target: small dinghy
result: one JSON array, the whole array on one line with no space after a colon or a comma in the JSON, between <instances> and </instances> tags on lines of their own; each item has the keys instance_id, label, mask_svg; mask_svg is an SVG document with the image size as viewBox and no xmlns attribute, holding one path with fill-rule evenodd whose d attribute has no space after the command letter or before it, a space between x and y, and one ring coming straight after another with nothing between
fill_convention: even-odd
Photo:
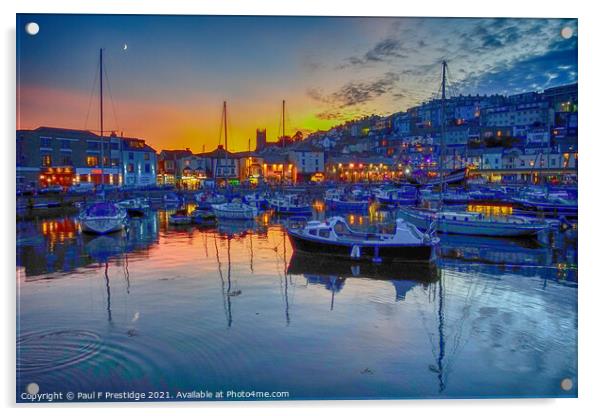
<instances>
[{"instance_id":1,"label":"small dinghy","mask_svg":"<svg viewBox=\"0 0 602 416\"><path fill-rule=\"evenodd\" d=\"M191 216L189 216L186 210L179 210L169 216L168 223L171 225L184 225L191 224L192 221Z\"/></svg>"},{"instance_id":2,"label":"small dinghy","mask_svg":"<svg viewBox=\"0 0 602 416\"><path fill-rule=\"evenodd\" d=\"M126 210L127 214L133 217L143 217L150 208L150 202L145 198L133 198L116 203L117 206Z\"/></svg>"},{"instance_id":3,"label":"small dinghy","mask_svg":"<svg viewBox=\"0 0 602 416\"><path fill-rule=\"evenodd\" d=\"M402 219L396 220L396 226L394 234L377 233L369 233L352 230L342 217L336 216L323 221L310 221L300 228L289 227L287 231L294 249L296 251L361 261L382 262L407 262L428 263L434 259L437 245L439 240L432 231L421 232L413 225Z\"/></svg>"},{"instance_id":4,"label":"small dinghy","mask_svg":"<svg viewBox=\"0 0 602 416\"><path fill-rule=\"evenodd\" d=\"M202 209L196 208L191 214L191 218L193 223L200 224L205 224L205 223L214 221L216 219L216 215L215 214L212 210Z\"/></svg>"}]
</instances>

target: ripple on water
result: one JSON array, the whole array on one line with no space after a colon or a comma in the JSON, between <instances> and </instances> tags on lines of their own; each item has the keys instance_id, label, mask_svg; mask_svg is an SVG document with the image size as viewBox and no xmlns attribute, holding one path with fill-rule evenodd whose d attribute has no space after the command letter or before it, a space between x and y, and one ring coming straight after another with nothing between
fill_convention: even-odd
<instances>
[{"instance_id":1,"label":"ripple on water","mask_svg":"<svg viewBox=\"0 0 602 416\"><path fill-rule=\"evenodd\" d=\"M17 339L17 373L38 373L56 370L84 362L97 354L101 345L101 337L93 331L71 329L44 331L28 333L23 335Z\"/></svg>"}]
</instances>

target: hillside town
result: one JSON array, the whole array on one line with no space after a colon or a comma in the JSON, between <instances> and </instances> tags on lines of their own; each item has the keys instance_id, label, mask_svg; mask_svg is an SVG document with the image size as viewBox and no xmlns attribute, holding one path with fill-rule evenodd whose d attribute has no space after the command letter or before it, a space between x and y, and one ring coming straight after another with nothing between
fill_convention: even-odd
<instances>
[{"instance_id":1,"label":"hillside town","mask_svg":"<svg viewBox=\"0 0 602 416\"><path fill-rule=\"evenodd\" d=\"M577 83L547 89L541 92L529 92L510 96L496 95L472 95L452 97L446 100L446 114L442 119L440 100L433 100L388 116L375 115L347 122L325 131L314 132L305 137L299 132L292 136L282 136L275 142L267 142L265 129L257 128L254 151L234 152L221 145L209 152L193 153L189 148L155 150L141 138L125 137L114 132L103 138L93 132L59 127L45 127L17 131L17 186L39 189L58 185L66 189L80 183L101 183L101 146L105 146L103 170L106 184L129 187L143 187L168 185L191 190L203 188L206 182L218 185L247 183L294 184L329 180L337 182L377 182L404 178L408 176L436 175L442 143L445 147L443 170L468 168L470 178L479 178L487 182L566 183L576 182L578 159L578 112ZM446 120L443 143L441 119Z\"/></svg>"}]
</instances>

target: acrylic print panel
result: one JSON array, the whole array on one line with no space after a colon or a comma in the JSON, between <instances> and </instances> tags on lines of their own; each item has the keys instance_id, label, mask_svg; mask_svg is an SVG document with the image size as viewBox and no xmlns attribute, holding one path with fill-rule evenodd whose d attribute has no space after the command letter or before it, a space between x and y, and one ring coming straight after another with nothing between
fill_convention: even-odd
<instances>
[{"instance_id":1,"label":"acrylic print panel","mask_svg":"<svg viewBox=\"0 0 602 416\"><path fill-rule=\"evenodd\" d=\"M16 241L18 293L16 359L16 401L25 402L372 399L577 397L577 113L577 19L392 18L216 16L54 15L17 15Z\"/></svg>"}]
</instances>

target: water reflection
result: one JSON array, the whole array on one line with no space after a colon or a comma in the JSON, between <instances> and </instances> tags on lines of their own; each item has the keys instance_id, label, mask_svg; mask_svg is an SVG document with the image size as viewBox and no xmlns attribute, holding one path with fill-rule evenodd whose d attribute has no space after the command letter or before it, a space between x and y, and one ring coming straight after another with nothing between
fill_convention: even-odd
<instances>
[{"instance_id":1,"label":"water reflection","mask_svg":"<svg viewBox=\"0 0 602 416\"><path fill-rule=\"evenodd\" d=\"M561 391L559 381L569 376L576 383L577 253L576 238L566 234L553 235L548 246L526 241L443 236L439 261L434 265L365 264L294 253L279 218L267 215L250 222L221 222L211 225L169 226L165 210L132 220L127 232L95 237L80 234L76 218L18 223L17 263L20 280L19 330L17 344L18 390L32 380L58 391L116 389L194 389L203 384L208 389L249 388L291 391L291 398L355 398L575 396L576 391ZM354 216L354 227L377 227L388 214ZM44 353L53 345L64 346L63 352Z\"/></svg>"}]
</instances>

